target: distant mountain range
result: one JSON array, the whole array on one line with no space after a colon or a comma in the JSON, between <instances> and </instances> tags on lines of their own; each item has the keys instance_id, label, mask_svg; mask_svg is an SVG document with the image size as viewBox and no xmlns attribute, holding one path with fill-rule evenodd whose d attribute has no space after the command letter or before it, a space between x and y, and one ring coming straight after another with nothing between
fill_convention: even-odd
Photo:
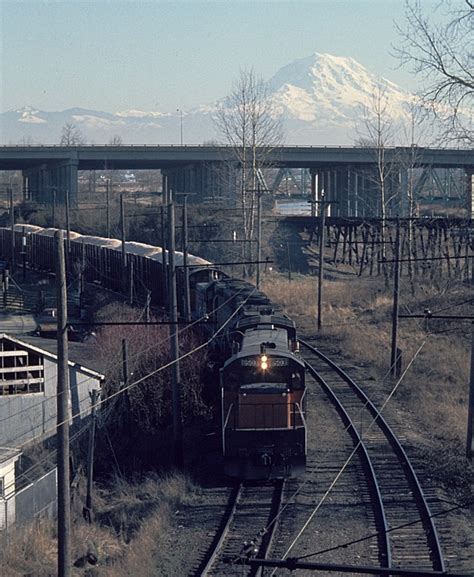
<instances>
[{"instance_id":1,"label":"distant mountain range","mask_svg":"<svg viewBox=\"0 0 474 577\"><path fill-rule=\"evenodd\" d=\"M389 98L391 118L397 123L408 118L407 111L409 103L413 101L413 96L388 80L377 77L354 59L316 53L308 57L294 61L280 69L270 80L268 84L274 107L275 114L281 117L284 129L285 143L307 145L337 145L352 144L357 137L356 119L360 118L363 105L368 107L375 90L381 86ZM88 144L106 144L119 135L124 144L180 144L180 113L150 112L135 110L112 113L80 108L74 108L62 111L47 112L30 107L0 113L0 144L58 144L63 126L71 122L80 130ZM216 104L200 106L183 114L183 140L185 144L197 144L219 140L213 122Z\"/></svg>"}]
</instances>

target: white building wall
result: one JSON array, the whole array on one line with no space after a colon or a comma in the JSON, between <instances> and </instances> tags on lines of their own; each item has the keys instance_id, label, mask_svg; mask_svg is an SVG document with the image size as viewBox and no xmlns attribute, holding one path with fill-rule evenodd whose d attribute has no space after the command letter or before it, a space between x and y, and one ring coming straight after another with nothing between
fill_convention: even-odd
<instances>
[{"instance_id":1,"label":"white building wall","mask_svg":"<svg viewBox=\"0 0 474 577\"><path fill-rule=\"evenodd\" d=\"M47 438L55 434L56 412L57 365L54 359L44 357L44 393L39 393L8 395L0 396L0 446L15 447L20 447L28 441ZM70 405L73 422L79 421L90 414L90 401L89 392L93 389L100 389L100 379L83 371L77 366L71 366L69 370L70 388Z\"/></svg>"},{"instance_id":2,"label":"white building wall","mask_svg":"<svg viewBox=\"0 0 474 577\"><path fill-rule=\"evenodd\" d=\"M15 521L15 499L11 497L15 496L15 460L9 460L6 465L0 465L0 479L3 479L3 492L0 498L0 530L10 527Z\"/></svg>"}]
</instances>

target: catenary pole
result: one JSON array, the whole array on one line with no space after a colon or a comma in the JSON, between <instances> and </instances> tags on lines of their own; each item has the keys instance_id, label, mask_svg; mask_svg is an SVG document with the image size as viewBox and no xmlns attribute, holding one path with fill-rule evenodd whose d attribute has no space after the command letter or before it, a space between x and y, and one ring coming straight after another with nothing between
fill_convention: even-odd
<instances>
[{"instance_id":1,"label":"catenary pole","mask_svg":"<svg viewBox=\"0 0 474 577\"><path fill-rule=\"evenodd\" d=\"M261 193L260 182L257 185L257 255L256 284L256 288L260 290L261 270L261 263L260 265L261 257L261 230L262 226L261 209Z\"/></svg>"},{"instance_id":2,"label":"catenary pole","mask_svg":"<svg viewBox=\"0 0 474 577\"><path fill-rule=\"evenodd\" d=\"M14 230L15 224L14 208L13 195L13 188L10 186L8 190L9 194L9 204L11 235L11 258L10 269L12 273L15 271L15 228Z\"/></svg>"},{"instance_id":3,"label":"catenary pole","mask_svg":"<svg viewBox=\"0 0 474 577\"><path fill-rule=\"evenodd\" d=\"M66 222L66 260L69 264L70 246L70 209L69 194L69 190L65 188L65 200Z\"/></svg>"},{"instance_id":4,"label":"catenary pole","mask_svg":"<svg viewBox=\"0 0 474 577\"><path fill-rule=\"evenodd\" d=\"M93 520L92 503L93 477L94 453L95 443L96 415L96 406L100 391L94 388L90 393L91 399L91 418L88 449L87 468L87 489L86 498L85 515L90 524Z\"/></svg>"},{"instance_id":5,"label":"catenary pole","mask_svg":"<svg viewBox=\"0 0 474 577\"><path fill-rule=\"evenodd\" d=\"M474 323L472 323L471 350L470 384L468 414L467 437L467 458L472 461L474 461Z\"/></svg>"},{"instance_id":6,"label":"catenary pole","mask_svg":"<svg viewBox=\"0 0 474 577\"><path fill-rule=\"evenodd\" d=\"M162 259L162 278L160 279L162 283L163 305L166 307L169 301L168 295L169 291L168 275L167 246L166 238L165 215L165 210L164 206L160 206L161 226L161 237Z\"/></svg>"},{"instance_id":7,"label":"catenary pole","mask_svg":"<svg viewBox=\"0 0 474 577\"><path fill-rule=\"evenodd\" d=\"M169 242L168 241L169 260L169 314L171 323L170 328L170 336L171 356L173 363L171 367L172 388L173 426L173 435L174 455L175 463L178 467L182 465L183 437L181 407L181 399L180 368L178 360L179 354L178 327L177 323L178 319L176 279L175 252L175 214L173 201L169 203L168 208Z\"/></svg>"},{"instance_id":8,"label":"catenary pole","mask_svg":"<svg viewBox=\"0 0 474 577\"><path fill-rule=\"evenodd\" d=\"M321 196L321 200L319 201L320 211L320 223L319 246L319 260L318 283L317 317L317 330L320 331L322 326L322 299L323 291L324 269L324 257L325 235L325 218L326 206L327 204L324 198L324 191Z\"/></svg>"},{"instance_id":9,"label":"catenary pole","mask_svg":"<svg viewBox=\"0 0 474 577\"><path fill-rule=\"evenodd\" d=\"M107 238L110 238L111 231L110 218L110 179L107 179L106 182L106 234Z\"/></svg>"},{"instance_id":10,"label":"catenary pole","mask_svg":"<svg viewBox=\"0 0 474 577\"><path fill-rule=\"evenodd\" d=\"M58 512L58 577L69 577L71 564L71 542L70 481L69 458L69 413L68 409L69 401L68 345L67 336L67 291L63 231L59 229L56 233L56 246L57 256L56 273L58 318L57 323L57 349L58 355L57 378L57 424L58 480L57 490Z\"/></svg>"},{"instance_id":11,"label":"catenary pole","mask_svg":"<svg viewBox=\"0 0 474 577\"><path fill-rule=\"evenodd\" d=\"M182 224L182 242L183 262L184 284L184 309L185 319L188 323L191 318L190 288L189 279L188 256L188 221L187 198L186 194L183 201Z\"/></svg>"},{"instance_id":12,"label":"catenary pole","mask_svg":"<svg viewBox=\"0 0 474 577\"><path fill-rule=\"evenodd\" d=\"M392 328L391 351L391 359L390 363L392 376L397 376L398 354L398 326L399 304L400 267L400 224L397 220L396 230L395 247L394 272L393 297L392 318Z\"/></svg>"},{"instance_id":13,"label":"catenary pole","mask_svg":"<svg viewBox=\"0 0 474 577\"><path fill-rule=\"evenodd\" d=\"M122 276L122 288L125 294L127 287L127 277L128 279L127 270L126 239L125 213L124 200L124 196L122 193L120 196L120 214L121 236Z\"/></svg>"}]
</instances>

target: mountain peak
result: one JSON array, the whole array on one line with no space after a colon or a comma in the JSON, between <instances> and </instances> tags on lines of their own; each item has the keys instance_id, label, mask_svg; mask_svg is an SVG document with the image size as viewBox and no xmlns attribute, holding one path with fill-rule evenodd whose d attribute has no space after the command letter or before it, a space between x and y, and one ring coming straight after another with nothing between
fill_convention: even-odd
<instances>
[{"instance_id":1,"label":"mountain peak","mask_svg":"<svg viewBox=\"0 0 474 577\"><path fill-rule=\"evenodd\" d=\"M395 117L404 116L403 108L409 96L393 83L378 77L353 58L316 52L304 58L296 60L281 68L269 82L269 88L272 93L276 112L288 118L320 125L339 127L353 125L363 106L371 109L373 96L379 87L383 88L392 103Z\"/></svg>"},{"instance_id":2,"label":"mountain peak","mask_svg":"<svg viewBox=\"0 0 474 577\"><path fill-rule=\"evenodd\" d=\"M292 85L310 92L315 93L321 90L342 90L346 88L356 88L365 92L373 90L374 86L387 84L398 89L395 85L375 76L371 73L361 64L351 57L336 56L331 54L315 52L309 56L294 61L281 68L272 78L269 82L270 90L275 92L286 85Z\"/></svg>"}]
</instances>

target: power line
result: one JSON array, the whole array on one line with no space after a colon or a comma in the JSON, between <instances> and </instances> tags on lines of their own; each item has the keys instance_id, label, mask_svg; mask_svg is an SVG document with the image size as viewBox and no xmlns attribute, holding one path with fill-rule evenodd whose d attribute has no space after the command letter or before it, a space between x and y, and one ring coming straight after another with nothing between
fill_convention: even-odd
<instances>
[{"instance_id":1,"label":"power line","mask_svg":"<svg viewBox=\"0 0 474 577\"><path fill-rule=\"evenodd\" d=\"M341 476L344 472L361 445L363 441L363 436L361 435L358 442L336 475L333 480L300 530L287 549L282 558L283 560L287 558L289 553L293 548L299 539L321 507ZM428 337L427 337L419 347L410 361L399 379L394 386L379 410L377 415L373 418L365 432L365 436L370 431L372 427L376 422L378 418L382 413L393 396L413 363L425 345ZM271 572L273 577L275 572Z\"/></svg>"},{"instance_id":2,"label":"power line","mask_svg":"<svg viewBox=\"0 0 474 577\"><path fill-rule=\"evenodd\" d=\"M399 525L391 527L388 530L371 533L363 537L349 541L330 547L307 554L296 557L299 560L305 559L341 549L345 549L353 545L369 540L374 539L405 528L422 523L424 519L418 518L418 519ZM443 516L460 509L467 509L474 501L469 501L464 504L459 504L449 509L431 515L427 518L432 519Z\"/></svg>"}]
</instances>

